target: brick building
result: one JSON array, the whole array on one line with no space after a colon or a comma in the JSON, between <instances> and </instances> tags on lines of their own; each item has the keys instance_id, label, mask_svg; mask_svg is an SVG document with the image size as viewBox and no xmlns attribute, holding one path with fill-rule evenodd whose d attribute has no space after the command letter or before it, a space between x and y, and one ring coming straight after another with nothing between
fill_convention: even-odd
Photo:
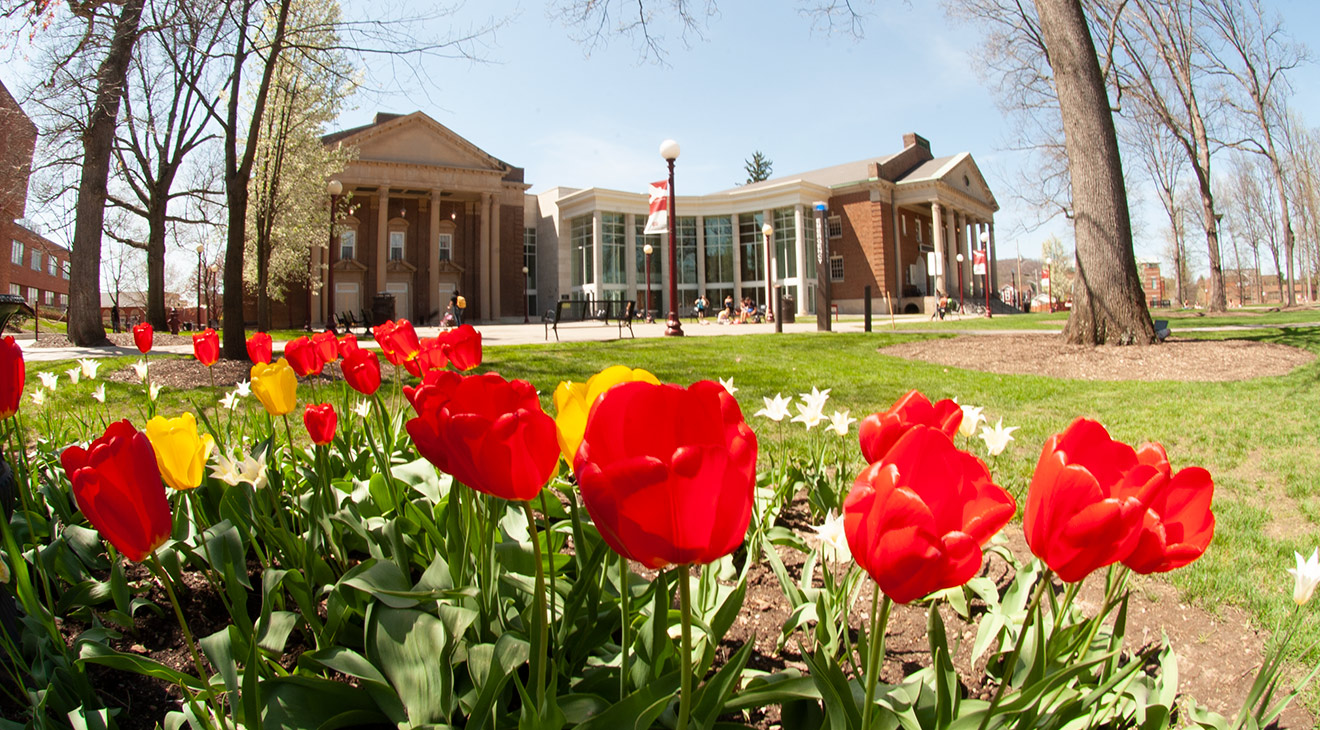
<instances>
[{"instance_id":1,"label":"brick building","mask_svg":"<svg viewBox=\"0 0 1320 730\"><path fill-rule=\"evenodd\" d=\"M16 222L24 217L32 157L38 130L5 87L0 82L0 256L0 292L21 295L30 305L63 309L67 306L69 251Z\"/></svg>"},{"instance_id":2,"label":"brick building","mask_svg":"<svg viewBox=\"0 0 1320 730\"><path fill-rule=\"evenodd\" d=\"M1139 258L1137 262L1138 270L1145 301L1151 307L1168 306L1169 302L1164 280L1161 274L1160 263L1157 259Z\"/></svg>"},{"instance_id":3,"label":"brick building","mask_svg":"<svg viewBox=\"0 0 1320 730\"><path fill-rule=\"evenodd\" d=\"M679 312L686 316L698 294L705 294L716 309L725 296L767 303L771 286L781 286L799 314L814 313L818 250L814 205L818 200L827 204L828 268L833 301L842 313L861 313L868 285L875 311L931 312L939 292L956 296L960 282L966 296L983 296L984 276L973 275L973 251L988 249L991 292L998 291L993 216L999 207L969 152L935 159L927 139L908 133L898 153L744 185L717 193L676 197ZM650 257L652 308L667 312L669 266L664 236L643 234L649 199L648 194L596 188L577 189L558 187L527 198L524 208L524 262L528 269L528 310L537 312L559 298L645 301L647 265L644 248L649 242L659 254ZM658 159L650 180L663 175L663 161ZM767 222L773 229L768 246L762 231Z\"/></svg>"}]
</instances>

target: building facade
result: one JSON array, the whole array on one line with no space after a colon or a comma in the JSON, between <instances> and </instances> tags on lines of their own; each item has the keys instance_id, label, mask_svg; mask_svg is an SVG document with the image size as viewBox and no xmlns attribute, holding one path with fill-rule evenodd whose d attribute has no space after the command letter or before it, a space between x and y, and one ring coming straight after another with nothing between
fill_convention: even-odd
<instances>
[{"instance_id":1,"label":"building facade","mask_svg":"<svg viewBox=\"0 0 1320 730\"><path fill-rule=\"evenodd\" d=\"M973 275L973 252L988 248L990 291L998 291L993 220L998 205L969 153L935 159L927 139L908 133L901 151L891 155L768 180L706 195L678 196L675 201L678 310L685 317L698 295L705 295L716 309L726 296L766 304L779 286L798 314L814 312L818 267L831 277L831 300L842 313L861 313L869 286L874 311L931 312L940 293L983 296L987 276ZM650 197L645 193L594 188L578 189L559 187L527 198L524 222L529 310L545 310L555 299L633 300L645 308L647 272L650 268L651 310L669 311L667 238L643 233ZM817 202L826 203L824 251L820 248L814 209ZM766 223L773 229L768 241L762 232Z\"/></svg>"},{"instance_id":2,"label":"building facade","mask_svg":"<svg viewBox=\"0 0 1320 730\"><path fill-rule=\"evenodd\" d=\"M0 250L3 254L0 264L0 292L22 296L31 307L62 310L66 309L69 289L69 250L18 223L25 215L28 183L38 130L5 87L0 83Z\"/></svg>"},{"instance_id":3,"label":"building facade","mask_svg":"<svg viewBox=\"0 0 1320 730\"><path fill-rule=\"evenodd\" d=\"M353 146L358 154L336 178L343 186L336 200L338 222L331 246L313 248L313 266L321 268L321 285L309 300L315 324L326 322L330 314L370 312L377 294L392 294L396 316L424 324L437 324L456 292L465 296L467 317L488 321L522 315L523 203L527 186L523 181L523 170L493 157L421 112L404 115L378 113L371 124L331 134L323 138L324 144ZM290 297L289 309L307 310L296 295Z\"/></svg>"}]
</instances>

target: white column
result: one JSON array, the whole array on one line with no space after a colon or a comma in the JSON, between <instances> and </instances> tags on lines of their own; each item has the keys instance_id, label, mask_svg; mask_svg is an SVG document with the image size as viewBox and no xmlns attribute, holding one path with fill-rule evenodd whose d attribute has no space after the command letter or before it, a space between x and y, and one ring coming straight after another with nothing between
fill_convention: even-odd
<instances>
[{"instance_id":1,"label":"white column","mask_svg":"<svg viewBox=\"0 0 1320 730\"><path fill-rule=\"evenodd\" d=\"M797 270L798 292L796 305L798 314L806 315L808 311L807 280L805 273L806 265L805 231L804 208L798 204L794 209L795 241L795 253L797 261Z\"/></svg>"},{"instance_id":2,"label":"white column","mask_svg":"<svg viewBox=\"0 0 1320 730\"><path fill-rule=\"evenodd\" d=\"M478 263L478 270L475 279L480 290L478 294L480 303L482 319L489 320L492 316L491 293L488 284L491 264L490 215L492 204L492 194L484 191L481 195L479 230Z\"/></svg>"},{"instance_id":3,"label":"white column","mask_svg":"<svg viewBox=\"0 0 1320 730\"><path fill-rule=\"evenodd\" d=\"M944 213L942 206L937 202L932 202L931 206L932 214L932 232L934 239L934 248L938 259L934 271L928 272L936 278L934 295L941 291L947 293L948 290L945 285L945 266L942 260L946 255Z\"/></svg>"},{"instance_id":4,"label":"white column","mask_svg":"<svg viewBox=\"0 0 1320 730\"><path fill-rule=\"evenodd\" d=\"M998 275L996 263L997 259L995 235L993 220L985 224L989 234L989 242L988 261L991 284L994 290L998 292L999 286Z\"/></svg>"},{"instance_id":5,"label":"white column","mask_svg":"<svg viewBox=\"0 0 1320 730\"><path fill-rule=\"evenodd\" d=\"M762 233L762 243L765 255L765 270L764 275L765 279L766 301L767 311L774 311L776 316L778 316L774 303L774 287L777 275L777 256L773 236L767 241ZM762 211L763 225L768 224L773 225L773 217L772 210L766 209Z\"/></svg>"},{"instance_id":6,"label":"white column","mask_svg":"<svg viewBox=\"0 0 1320 730\"><path fill-rule=\"evenodd\" d=\"M386 288L386 274L388 246L389 196L390 190L388 186L381 186L379 190L378 203L377 230L377 241L375 261L375 285L376 293L384 292Z\"/></svg>"},{"instance_id":7,"label":"white column","mask_svg":"<svg viewBox=\"0 0 1320 730\"><path fill-rule=\"evenodd\" d=\"M591 296L597 299L603 299L603 228L602 213L599 209L592 212L592 275Z\"/></svg>"},{"instance_id":8,"label":"white column","mask_svg":"<svg viewBox=\"0 0 1320 730\"><path fill-rule=\"evenodd\" d=\"M430 192L429 207L429 235L430 241L426 249L429 253L427 268L429 273L428 280L429 290L423 300L429 303L425 312L437 311L442 318L445 303L438 300L438 269L439 265L438 248L438 239L440 216L440 207L441 191L433 188Z\"/></svg>"},{"instance_id":9,"label":"white column","mask_svg":"<svg viewBox=\"0 0 1320 730\"><path fill-rule=\"evenodd\" d=\"M625 277L626 289L625 300L632 300L636 295L636 291L640 286L644 286L645 269L643 273L643 280L639 284L636 269L636 263L639 247L636 234L637 214L629 213L624 216L625 226ZM639 311L645 307L645 299L637 304ZM645 267L645 258L643 254L643 262Z\"/></svg>"},{"instance_id":10,"label":"white column","mask_svg":"<svg viewBox=\"0 0 1320 730\"><path fill-rule=\"evenodd\" d=\"M696 221L696 255L697 289L699 294L706 295L705 247L704 232L704 216L697 216Z\"/></svg>"},{"instance_id":11,"label":"white column","mask_svg":"<svg viewBox=\"0 0 1320 730\"><path fill-rule=\"evenodd\" d=\"M731 225L733 259L733 287L732 294L736 305L740 297L740 293L742 284L741 279L741 253L740 234L738 214L736 213L730 215ZM723 307L723 300L718 305Z\"/></svg>"}]
</instances>

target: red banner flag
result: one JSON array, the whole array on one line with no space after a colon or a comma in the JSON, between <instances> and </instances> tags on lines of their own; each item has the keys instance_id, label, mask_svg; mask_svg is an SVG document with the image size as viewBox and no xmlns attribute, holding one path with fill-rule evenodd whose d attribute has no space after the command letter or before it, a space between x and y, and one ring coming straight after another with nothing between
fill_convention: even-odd
<instances>
[{"instance_id":1,"label":"red banner flag","mask_svg":"<svg viewBox=\"0 0 1320 730\"><path fill-rule=\"evenodd\" d=\"M982 276L986 275L987 271L987 252L984 250L972 250L973 258L973 275Z\"/></svg>"},{"instance_id":2,"label":"red banner flag","mask_svg":"<svg viewBox=\"0 0 1320 730\"><path fill-rule=\"evenodd\" d=\"M650 184L649 189L649 215L643 233L647 235L656 234L663 234L668 232L668 192L667 181L661 181Z\"/></svg>"}]
</instances>

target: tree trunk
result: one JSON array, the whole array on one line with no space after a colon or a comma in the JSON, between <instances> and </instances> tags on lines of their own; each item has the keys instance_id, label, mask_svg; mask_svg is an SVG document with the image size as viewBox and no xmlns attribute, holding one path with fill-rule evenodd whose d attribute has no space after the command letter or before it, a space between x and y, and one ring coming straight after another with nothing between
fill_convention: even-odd
<instances>
[{"instance_id":1,"label":"tree trunk","mask_svg":"<svg viewBox=\"0 0 1320 730\"><path fill-rule=\"evenodd\" d=\"M125 0L116 24L109 51L97 71L97 96L83 140L83 160L76 210L75 230L70 260L68 338L76 346L98 346L107 340L100 307L101 242L110 158L112 154L118 113L125 87L126 76L143 10L144 0Z\"/></svg>"},{"instance_id":2,"label":"tree trunk","mask_svg":"<svg viewBox=\"0 0 1320 730\"><path fill-rule=\"evenodd\" d=\"M1152 344L1156 339L1138 275L1132 245L1131 228L1120 155L1110 106L1094 47L1080 0L1035 0L1059 101L1072 189L1076 246L1077 276L1074 284L1073 307L1064 329L1064 339L1073 344Z\"/></svg>"},{"instance_id":3,"label":"tree trunk","mask_svg":"<svg viewBox=\"0 0 1320 730\"><path fill-rule=\"evenodd\" d=\"M168 326L164 292L165 287L166 215L164 196L153 195L152 207L149 211L149 234L146 251L148 275L147 308L147 320L156 331L166 331Z\"/></svg>"},{"instance_id":4,"label":"tree trunk","mask_svg":"<svg viewBox=\"0 0 1320 730\"><path fill-rule=\"evenodd\" d=\"M258 233L257 252L257 289L256 293L257 305L257 326L260 331L271 331L271 300L268 292L269 280L269 252L270 244L262 240L263 236Z\"/></svg>"}]
</instances>

